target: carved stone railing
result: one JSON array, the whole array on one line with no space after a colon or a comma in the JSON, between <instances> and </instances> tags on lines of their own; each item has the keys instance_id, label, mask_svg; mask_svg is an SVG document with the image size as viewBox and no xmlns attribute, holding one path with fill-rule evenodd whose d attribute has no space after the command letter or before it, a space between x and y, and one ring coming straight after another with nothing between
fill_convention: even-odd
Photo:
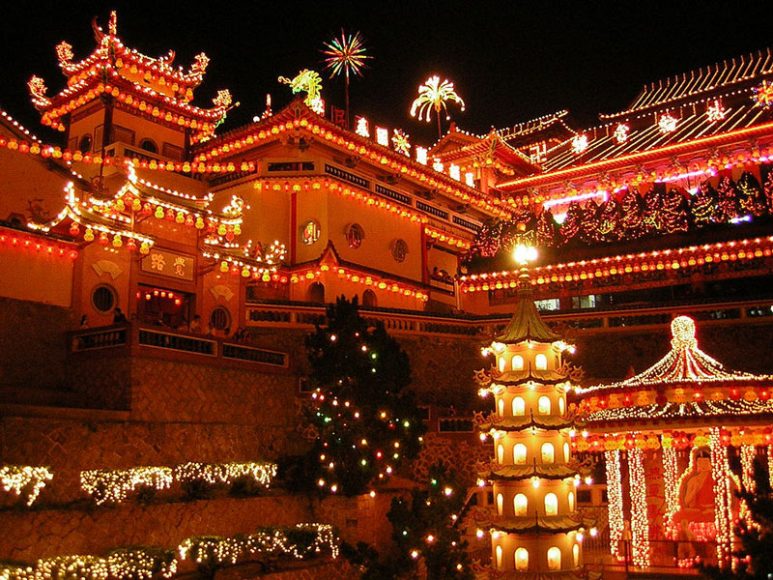
<instances>
[{"instance_id":1,"label":"carved stone railing","mask_svg":"<svg viewBox=\"0 0 773 580\"><path fill-rule=\"evenodd\" d=\"M82 330L70 333L70 352L75 353L85 353L107 349L136 348L142 351L152 352L157 355L163 353L189 355L205 359L244 363L260 364L278 368L289 368L289 354L282 352L236 342L231 340L180 332L156 327L141 326L136 324L125 324Z\"/></svg>"}]
</instances>

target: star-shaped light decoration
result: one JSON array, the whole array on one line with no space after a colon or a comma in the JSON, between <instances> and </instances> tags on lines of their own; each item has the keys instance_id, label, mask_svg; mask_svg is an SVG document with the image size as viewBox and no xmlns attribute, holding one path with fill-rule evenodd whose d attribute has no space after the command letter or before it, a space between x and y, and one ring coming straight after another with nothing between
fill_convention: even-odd
<instances>
[{"instance_id":1,"label":"star-shaped light decoration","mask_svg":"<svg viewBox=\"0 0 773 580\"><path fill-rule=\"evenodd\" d=\"M753 99L756 105L762 107L770 107L773 102L773 82L768 82L767 80L763 80L760 86L754 88L754 94Z\"/></svg>"},{"instance_id":2,"label":"star-shaped light decoration","mask_svg":"<svg viewBox=\"0 0 773 580\"><path fill-rule=\"evenodd\" d=\"M411 145L409 141L410 136L401 129L394 129L393 134L391 139L394 151L407 156L410 156Z\"/></svg>"},{"instance_id":3,"label":"star-shaped light decoration","mask_svg":"<svg viewBox=\"0 0 773 580\"><path fill-rule=\"evenodd\" d=\"M614 137L615 141L619 144L623 144L627 142L630 130L630 127L624 123L619 123L614 132Z\"/></svg>"},{"instance_id":4,"label":"star-shaped light decoration","mask_svg":"<svg viewBox=\"0 0 773 580\"><path fill-rule=\"evenodd\" d=\"M675 131L677 123L677 119L669 114L668 113L662 116L661 116L658 122L659 129L661 133L666 134Z\"/></svg>"},{"instance_id":5,"label":"star-shaped light decoration","mask_svg":"<svg viewBox=\"0 0 773 580\"><path fill-rule=\"evenodd\" d=\"M583 134L579 134L573 138L571 143L573 152L576 154L581 154L587 149L589 142L587 135Z\"/></svg>"}]
</instances>

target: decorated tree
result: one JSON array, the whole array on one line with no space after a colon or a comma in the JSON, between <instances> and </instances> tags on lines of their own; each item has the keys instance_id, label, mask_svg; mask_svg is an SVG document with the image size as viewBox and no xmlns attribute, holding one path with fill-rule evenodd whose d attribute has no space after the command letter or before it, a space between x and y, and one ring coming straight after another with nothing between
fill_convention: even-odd
<instances>
[{"instance_id":1,"label":"decorated tree","mask_svg":"<svg viewBox=\"0 0 773 580\"><path fill-rule=\"evenodd\" d=\"M638 191L629 188L622 198L620 203L622 216L620 222L622 233L621 235L624 239L631 240L637 239L643 236L645 232L644 215L644 208L643 203Z\"/></svg>"},{"instance_id":2,"label":"decorated tree","mask_svg":"<svg viewBox=\"0 0 773 580\"><path fill-rule=\"evenodd\" d=\"M725 223L740 216L738 194L734 183L726 176L720 179L717 189L718 200L717 205L717 218L719 223Z\"/></svg>"},{"instance_id":3,"label":"decorated tree","mask_svg":"<svg viewBox=\"0 0 773 580\"><path fill-rule=\"evenodd\" d=\"M592 243L599 240L598 225L598 215L599 205L593 200L589 200L583 209L583 219L580 225L580 238L587 243Z\"/></svg>"},{"instance_id":4,"label":"decorated tree","mask_svg":"<svg viewBox=\"0 0 773 580\"><path fill-rule=\"evenodd\" d=\"M479 255L485 258L494 257L499 251L501 244L500 238L502 230L502 224L501 220L490 220L485 222L476 235L470 251L470 255Z\"/></svg>"},{"instance_id":5,"label":"decorated tree","mask_svg":"<svg viewBox=\"0 0 773 580\"><path fill-rule=\"evenodd\" d=\"M763 191L768 213L773 214L773 169L768 174L764 184Z\"/></svg>"},{"instance_id":6,"label":"decorated tree","mask_svg":"<svg viewBox=\"0 0 773 580\"><path fill-rule=\"evenodd\" d=\"M536 230L538 245L542 247L553 247L556 243L556 223L550 209L545 209L540 215L537 221Z\"/></svg>"},{"instance_id":7,"label":"decorated tree","mask_svg":"<svg viewBox=\"0 0 773 580\"><path fill-rule=\"evenodd\" d=\"M314 444L306 459L307 477L324 491L354 495L368 491L373 485L387 480L403 461L415 457L419 450L424 429L413 394L408 388L411 378L409 359L395 339L389 336L380 322L374 328L359 316L356 298L351 303L341 296L334 305L328 305L325 326L318 326L306 341L311 372L310 379L315 389L306 414L314 437Z\"/></svg>"},{"instance_id":8,"label":"decorated tree","mask_svg":"<svg viewBox=\"0 0 773 580\"><path fill-rule=\"evenodd\" d=\"M559 232L561 238L565 244L576 238L580 232L581 223L584 221L584 211L577 202L572 202L569 206L564 221L561 225Z\"/></svg>"},{"instance_id":9,"label":"decorated tree","mask_svg":"<svg viewBox=\"0 0 773 580\"><path fill-rule=\"evenodd\" d=\"M674 188L670 188L663 197L662 204L662 230L666 233L686 232L689 228L689 218L687 201L682 193Z\"/></svg>"},{"instance_id":10,"label":"decorated tree","mask_svg":"<svg viewBox=\"0 0 773 580\"><path fill-rule=\"evenodd\" d=\"M737 183L737 188L740 210L743 215L750 215L757 217L764 215L766 211L766 205L762 190L758 181L750 172L744 172L739 179Z\"/></svg>"},{"instance_id":11,"label":"decorated tree","mask_svg":"<svg viewBox=\"0 0 773 580\"><path fill-rule=\"evenodd\" d=\"M691 198L691 212L694 224L698 227L704 227L712 224L717 223L717 194L709 182L704 182L699 187L697 193Z\"/></svg>"},{"instance_id":12,"label":"decorated tree","mask_svg":"<svg viewBox=\"0 0 773 580\"><path fill-rule=\"evenodd\" d=\"M664 189L658 184L655 185L644 197L644 220L645 232L648 234L662 232L663 226L663 222L661 212L663 205Z\"/></svg>"},{"instance_id":13,"label":"decorated tree","mask_svg":"<svg viewBox=\"0 0 773 580\"><path fill-rule=\"evenodd\" d=\"M426 570L426 577L431 580L454 579L464 580L473 578L465 542L457 525L465 500L466 487L460 483L456 473L438 463L430 468L428 485L423 489L414 489L410 498L394 498L388 516L393 528L393 539L399 551L394 563L397 573L413 577L412 573L420 562Z\"/></svg>"},{"instance_id":14,"label":"decorated tree","mask_svg":"<svg viewBox=\"0 0 773 580\"><path fill-rule=\"evenodd\" d=\"M597 241L613 242L619 240L622 234L620 226L622 217L620 204L613 198L611 198L599 206L597 217L597 230L596 228Z\"/></svg>"}]
</instances>

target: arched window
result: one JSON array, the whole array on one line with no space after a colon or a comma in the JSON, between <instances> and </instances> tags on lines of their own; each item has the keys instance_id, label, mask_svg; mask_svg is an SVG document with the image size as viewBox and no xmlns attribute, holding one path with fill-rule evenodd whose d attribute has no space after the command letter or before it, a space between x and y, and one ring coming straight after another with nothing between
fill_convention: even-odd
<instances>
[{"instance_id":1,"label":"arched window","mask_svg":"<svg viewBox=\"0 0 773 580\"><path fill-rule=\"evenodd\" d=\"M558 402L559 412L561 416L563 416L565 412L565 400L564 396L559 396Z\"/></svg>"},{"instance_id":2,"label":"arched window","mask_svg":"<svg viewBox=\"0 0 773 580\"><path fill-rule=\"evenodd\" d=\"M525 416L525 402L523 398L519 396L515 396L512 401L512 416Z\"/></svg>"},{"instance_id":3,"label":"arched window","mask_svg":"<svg viewBox=\"0 0 773 580\"><path fill-rule=\"evenodd\" d=\"M314 303L319 304L323 304L325 301L325 289L323 284L319 282L315 282L309 286L308 293L308 301Z\"/></svg>"},{"instance_id":4,"label":"arched window","mask_svg":"<svg viewBox=\"0 0 773 580\"><path fill-rule=\"evenodd\" d=\"M514 514L517 516L523 516L527 515L528 505L528 500L525 494L520 493L514 496Z\"/></svg>"},{"instance_id":5,"label":"arched window","mask_svg":"<svg viewBox=\"0 0 773 580\"><path fill-rule=\"evenodd\" d=\"M500 416L504 416L505 404L505 402L503 398L499 398L497 405L498 405L498 413Z\"/></svg>"},{"instance_id":6,"label":"arched window","mask_svg":"<svg viewBox=\"0 0 773 580\"><path fill-rule=\"evenodd\" d=\"M497 449L497 453L498 459L499 464L503 464L504 462L505 449L503 444L499 444Z\"/></svg>"},{"instance_id":7,"label":"arched window","mask_svg":"<svg viewBox=\"0 0 773 580\"><path fill-rule=\"evenodd\" d=\"M524 360L522 356L520 355L514 355L512 358L512 370L523 370L524 368Z\"/></svg>"},{"instance_id":8,"label":"arched window","mask_svg":"<svg viewBox=\"0 0 773 580\"><path fill-rule=\"evenodd\" d=\"M506 363L504 356L499 356L498 359L498 364L499 372L504 372Z\"/></svg>"},{"instance_id":9,"label":"arched window","mask_svg":"<svg viewBox=\"0 0 773 580\"><path fill-rule=\"evenodd\" d=\"M83 154L89 153L92 148L92 138L90 134L85 134L87 135L82 136L79 142L78 146L78 150Z\"/></svg>"},{"instance_id":10,"label":"arched window","mask_svg":"<svg viewBox=\"0 0 773 580\"><path fill-rule=\"evenodd\" d=\"M498 493L500 494L497 494L497 511L499 515L503 515L504 505L504 497L502 493Z\"/></svg>"},{"instance_id":11,"label":"arched window","mask_svg":"<svg viewBox=\"0 0 773 580\"><path fill-rule=\"evenodd\" d=\"M549 397L543 395L543 396L539 397L538 402L538 415L550 415L552 408L551 401Z\"/></svg>"},{"instance_id":12,"label":"arched window","mask_svg":"<svg viewBox=\"0 0 773 580\"><path fill-rule=\"evenodd\" d=\"M228 310L222 306L218 306L210 313L210 328L220 331L225 331L230 330L231 324L231 316Z\"/></svg>"},{"instance_id":13,"label":"arched window","mask_svg":"<svg viewBox=\"0 0 773 580\"><path fill-rule=\"evenodd\" d=\"M548 363L547 362L547 358L545 354L536 354L535 361L535 366L537 370L547 370Z\"/></svg>"},{"instance_id":14,"label":"arched window","mask_svg":"<svg viewBox=\"0 0 773 580\"><path fill-rule=\"evenodd\" d=\"M553 571L559 571L561 568L561 552L559 548L554 546L554 547L549 548L547 552L548 570Z\"/></svg>"},{"instance_id":15,"label":"arched window","mask_svg":"<svg viewBox=\"0 0 773 580\"><path fill-rule=\"evenodd\" d=\"M565 462L569 462L570 458L570 448L569 443L565 442L563 445L563 450L564 460Z\"/></svg>"},{"instance_id":16,"label":"arched window","mask_svg":"<svg viewBox=\"0 0 773 580\"><path fill-rule=\"evenodd\" d=\"M528 567L529 555L528 550L522 547L520 547L515 550L514 556L515 562L515 571L527 571Z\"/></svg>"},{"instance_id":17,"label":"arched window","mask_svg":"<svg viewBox=\"0 0 773 580\"><path fill-rule=\"evenodd\" d=\"M377 307L377 298L375 293L372 289L367 289L363 294L362 306L368 308L373 308Z\"/></svg>"},{"instance_id":18,"label":"arched window","mask_svg":"<svg viewBox=\"0 0 773 580\"><path fill-rule=\"evenodd\" d=\"M503 550L502 546L497 545L495 550L496 556L496 561L497 569L500 570L502 569Z\"/></svg>"},{"instance_id":19,"label":"arched window","mask_svg":"<svg viewBox=\"0 0 773 580\"><path fill-rule=\"evenodd\" d=\"M139 147L144 150L154 154L158 153L158 147L154 141L148 138L144 138L139 142Z\"/></svg>"},{"instance_id":20,"label":"arched window","mask_svg":"<svg viewBox=\"0 0 773 580\"><path fill-rule=\"evenodd\" d=\"M555 450L553 444L549 442L542 444L541 451L541 458L543 464L551 464L555 462Z\"/></svg>"},{"instance_id":21,"label":"arched window","mask_svg":"<svg viewBox=\"0 0 773 580\"><path fill-rule=\"evenodd\" d=\"M558 511L558 502L557 495L551 492L546 494L544 498L545 510L545 514L548 516L553 516L557 515Z\"/></svg>"},{"instance_id":22,"label":"arched window","mask_svg":"<svg viewBox=\"0 0 773 580\"><path fill-rule=\"evenodd\" d=\"M575 568L580 566L580 549L579 544L574 544L573 548L572 549Z\"/></svg>"},{"instance_id":23,"label":"arched window","mask_svg":"<svg viewBox=\"0 0 773 580\"><path fill-rule=\"evenodd\" d=\"M570 511L574 511L575 507L575 497L574 492L570 491L569 491L567 495L568 504L569 508Z\"/></svg>"},{"instance_id":24,"label":"arched window","mask_svg":"<svg viewBox=\"0 0 773 580\"><path fill-rule=\"evenodd\" d=\"M522 465L526 464L527 454L527 447L522 443L516 443L513 448L513 452L514 464L518 465Z\"/></svg>"}]
</instances>

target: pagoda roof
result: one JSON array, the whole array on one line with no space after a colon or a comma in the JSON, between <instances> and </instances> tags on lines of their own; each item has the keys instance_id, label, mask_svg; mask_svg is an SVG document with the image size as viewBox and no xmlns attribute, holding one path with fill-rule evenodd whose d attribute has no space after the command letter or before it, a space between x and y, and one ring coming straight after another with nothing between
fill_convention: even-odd
<instances>
[{"instance_id":1,"label":"pagoda roof","mask_svg":"<svg viewBox=\"0 0 773 580\"><path fill-rule=\"evenodd\" d=\"M198 161L214 158L231 159L271 140L278 140L284 131L303 131L324 145L338 149L348 156L361 157L381 166L383 171L394 171L406 178L414 179L428 188L436 188L440 194L456 201L461 201L483 214L509 219L512 215L512 208L496 196L488 195L432 168L358 134L344 129L314 112L299 98L277 113L229 131L196 146L193 151L194 159Z\"/></svg>"},{"instance_id":2,"label":"pagoda roof","mask_svg":"<svg viewBox=\"0 0 773 580\"><path fill-rule=\"evenodd\" d=\"M773 414L773 401L756 400L752 401L738 400L724 400L710 401L693 401L680 403L670 402L661 405L656 403L642 406L613 408L600 410L592 412L583 417L582 422L589 426L599 423L607 424L614 422L626 423L643 421L648 422L660 420L672 420L709 421L713 426L719 418L724 420L741 417L745 419L756 417L769 421Z\"/></svg>"},{"instance_id":3,"label":"pagoda roof","mask_svg":"<svg viewBox=\"0 0 773 580\"><path fill-rule=\"evenodd\" d=\"M522 147L545 138L547 133L549 138L554 134L562 134L566 137L571 137L577 132L566 123L569 115L569 110L564 109L558 111L525 121L516 124L511 127L504 128L497 131L498 134L505 142L514 147Z\"/></svg>"},{"instance_id":4,"label":"pagoda roof","mask_svg":"<svg viewBox=\"0 0 773 580\"><path fill-rule=\"evenodd\" d=\"M532 162L529 157L506 142L493 128L488 134L482 137L474 137L462 133L466 138L454 143L452 137L460 132L456 130L449 133L448 141L441 140L428 154L438 156L443 162L448 162L462 159L475 158L481 158L492 161L497 160L506 165L525 173L530 174L540 169Z\"/></svg>"},{"instance_id":5,"label":"pagoda roof","mask_svg":"<svg viewBox=\"0 0 773 580\"><path fill-rule=\"evenodd\" d=\"M572 478L579 473L574 465L566 464L535 464L517 465L500 465L494 464L490 465L488 470L484 470L480 475L499 480L522 480L537 477L547 479L563 479Z\"/></svg>"},{"instance_id":6,"label":"pagoda roof","mask_svg":"<svg viewBox=\"0 0 773 580\"><path fill-rule=\"evenodd\" d=\"M497 518L491 523L494 530L510 533L530 533L537 532L564 533L577 530L592 525L590 521L587 523L581 518L576 519L568 515L548 516L536 515L530 516ZM545 576L551 578L554 576Z\"/></svg>"},{"instance_id":7,"label":"pagoda roof","mask_svg":"<svg viewBox=\"0 0 773 580\"><path fill-rule=\"evenodd\" d=\"M505 386L516 386L531 382L542 384L556 384L567 380L567 375L559 370L539 370L533 369L530 364L528 370L516 371L505 371L493 377L492 382Z\"/></svg>"},{"instance_id":8,"label":"pagoda roof","mask_svg":"<svg viewBox=\"0 0 773 580\"><path fill-rule=\"evenodd\" d=\"M553 332L542 319L532 298L533 293L531 288L519 288L515 311L510 321L501 334L494 339L498 343L513 344L526 341L531 341L545 343L550 343L561 340L560 336Z\"/></svg>"},{"instance_id":9,"label":"pagoda roof","mask_svg":"<svg viewBox=\"0 0 773 580\"><path fill-rule=\"evenodd\" d=\"M688 316L679 316L672 321L671 326L672 335L671 350L663 358L641 373L625 380L613 383L593 386L578 390L582 394L588 394L611 391L628 388L667 386L698 386L707 383L755 384L762 386L773 384L773 375L758 375L729 369L699 349L695 335L695 322Z\"/></svg>"},{"instance_id":10,"label":"pagoda roof","mask_svg":"<svg viewBox=\"0 0 773 580\"><path fill-rule=\"evenodd\" d=\"M516 417L504 417L500 416L495 413L491 413L478 423L479 429L485 431L489 429L494 429L512 432L522 431L533 428L544 430L555 430L573 427L573 421L565 417L551 415L534 417L533 414L529 417L524 416Z\"/></svg>"},{"instance_id":11,"label":"pagoda roof","mask_svg":"<svg viewBox=\"0 0 773 580\"><path fill-rule=\"evenodd\" d=\"M600 115L600 119L614 119L626 117L631 114L646 110L673 106L682 101L691 101L720 92L741 87L747 88L759 78L773 74L773 52L769 48L696 69L644 85L641 91L626 110L614 114Z\"/></svg>"}]
</instances>

